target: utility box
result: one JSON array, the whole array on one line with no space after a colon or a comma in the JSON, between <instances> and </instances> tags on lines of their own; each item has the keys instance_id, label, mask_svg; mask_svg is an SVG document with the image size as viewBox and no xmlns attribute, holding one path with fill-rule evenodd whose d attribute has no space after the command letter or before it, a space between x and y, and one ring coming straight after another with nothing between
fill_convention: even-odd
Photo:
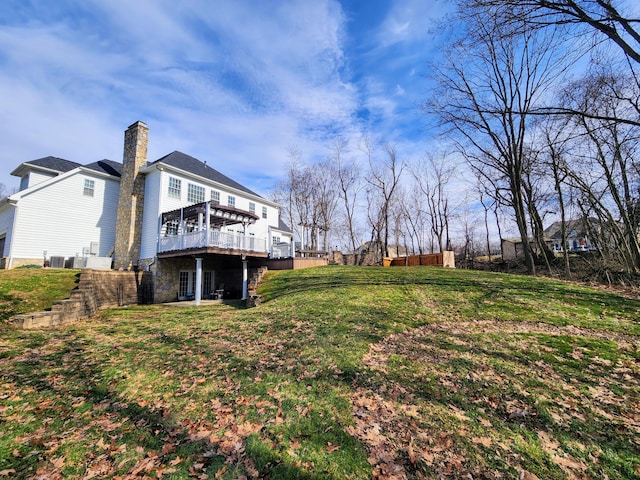
<instances>
[{"instance_id":1,"label":"utility box","mask_svg":"<svg viewBox=\"0 0 640 480\"><path fill-rule=\"evenodd\" d=\"M64 268L65 266L65 257L63 256L51 256L50 259L50 267L53 268Z\"/></svg>"}]
</instances>

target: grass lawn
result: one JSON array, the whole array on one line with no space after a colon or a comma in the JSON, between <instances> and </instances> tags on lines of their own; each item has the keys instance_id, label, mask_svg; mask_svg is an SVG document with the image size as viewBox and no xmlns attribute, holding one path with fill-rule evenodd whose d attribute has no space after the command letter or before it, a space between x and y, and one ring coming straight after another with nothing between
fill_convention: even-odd
<instances>
[{"instance_id":1,"label":"grass lawn","mask_svg":"<svg viewBox=\"0 0 640 480\"><path fill-rule=\"evenodd\" d=\"M325 267L268 274L260 290L264 302L254 310L222 305L198 308L147 306L106 311L90 321L39 331L21 331L0 323L0 478L176 478L365 479L369 478L576 479L640 479L640 302L601 290L546 279L423 267L393 268Z\"/></svg>"},{"instance_id":2,"label":"grass lawn","mask_svg":"<svg viewBox=\"0 0 640 480\"><path fill-rule=\"evenodd\" d=\"M77 285L78 270L63 269L18 268L10 270L0 270L0 321L6 320L15 315L25 313L44 310L51 307L53 301L69 297L69 292Z\"/></svg>"}]
</instances>

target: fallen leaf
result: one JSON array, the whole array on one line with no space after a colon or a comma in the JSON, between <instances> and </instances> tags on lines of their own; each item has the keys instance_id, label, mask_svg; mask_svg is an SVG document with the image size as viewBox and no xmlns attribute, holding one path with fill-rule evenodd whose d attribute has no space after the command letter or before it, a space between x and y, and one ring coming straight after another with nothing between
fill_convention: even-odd
<instances>
[{"instance_id":1,"label":"fallen leaf","mask_svg":"<svg viewBox=\"0 0 640 480\"><path fill-rule=\"evenodd\" d=\"M539 477L532 473L525 470L521 470L519 474L519 480L540 480Z\"/></svg>"},{"instance_id":2,"label":"fallen leaf","mask_svg":"<svg viewBox=\"0 0 640 480\"><path fill-rule=\"evenodd\" d=\"M56 469L61 469L64 465L65 457L63 456L57 458L52 460L53 467Z\"/></svg>"},{"instance_id":3,"label":"fallen leaf","mask_svg":"<svg viewBox=\"0 0 640 480\"><path fill-rule=\"evenodd\" d=\"M227 467L226 465L222 465L224 466L218 470L215 475L215 479L219 479L222 478L225 473L226 473Z\"/></svg>"},{"instance_id":4,"label":"fallen leaf","mask_svg":"<svg viewBox=\"0 0 640 480\"><path fill-rule=\"evenodd\" d=\"M490 447L492 443L492 441L490 437L474 437L470 440L475 444L477 444L482 445L486 447Z\"/></svg>"},{"instance_id":5,"label":"fallen leaf","mask_svg":"<svg viewBox=\"0 0 640 480\"><path fill-rule=\"evenodd\" d=\"M247 473L251 478L255 478L259 477L259 472L256 468L254 463L252 459L246 459L244 462L244 466Z\"/></svg>"},{"instance_id":6,"label":"fallen leaf","mask_svg":"<svg viewBox=\"0 0 640 480\"><path fill-rule=\"evenodd\" d=\"M337 445L334 445L330 442L328 442L327 445L327 451L330 452L330 453L340 449L341 447Z\"/></svg>"},{"instance_id":7,"label":"fallen leaf","mask_svg":"<svg viewBox=\"0 0 640 480\"><path fill-rule=\"evenodd\" d=\"M408 455L410 460L413 465L415 465L417 460L416 455L414 449L414 441L413 437L412 437L409 443L408 451Z\"/></svg>"}]
</instances>

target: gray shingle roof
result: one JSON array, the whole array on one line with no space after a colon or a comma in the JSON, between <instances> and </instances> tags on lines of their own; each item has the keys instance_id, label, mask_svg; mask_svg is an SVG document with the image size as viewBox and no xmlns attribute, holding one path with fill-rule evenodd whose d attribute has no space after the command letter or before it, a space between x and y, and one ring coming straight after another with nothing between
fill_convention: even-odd
<instances>
[{"instance_id":1,"label":"gray shingle roof","mask_svg":"<svg viewBox=\"0 0 640 480\"><path fill-rule=\"evenodd\" d=\"M175 151L151 163L151 165L162 163L181 169L210 180L253 195L260 197L259 195L197 159L179 151Z\"/></svg>"},{"instance_id":2,"label":"gray shingle roof","mask_svg":"<svg viewBox=\"0 0 640 480\"><path fill-rule=\"evenodd\" d=\"M279 230L284 232L293 233L291 229L282 219L283 218L279 216L279 223L278 228Z\"/></svg>"},{"instance_id":3,"label":"gray shingle roof","mask_svg":"<svg viewBox=\"0 0 640 480\"><path fill-rule=\"evenodd\" d=\"M97 171L106 173L113 176L120 177L122 170L122 165L121 163L106 159L104 159L99 161L88 164L84 166L85 168Z\"/></svg>"},{"instance_id":4,"label":"gray shingle roof","mask_svg":"<svg viewBox=\"0 0 640 480\"><path fill-rule=\"evenodd\" d=\"M59 172L64 173L80 166L80 164L75 162L56 157L51 156L47 156L39 159L29 161L22 164L23 165L29 165Z\"/></svg>"}]
</instances>

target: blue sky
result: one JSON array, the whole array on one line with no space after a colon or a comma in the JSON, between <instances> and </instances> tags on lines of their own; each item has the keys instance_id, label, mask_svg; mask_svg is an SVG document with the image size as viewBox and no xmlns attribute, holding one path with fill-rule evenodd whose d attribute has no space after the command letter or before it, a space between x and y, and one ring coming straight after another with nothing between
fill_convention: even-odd
<instances>
[{"instance_id":1,"label":"blue sky","mask_svg":"<svg viewBox=\"0 0 640 480\"><path fill-rule=\"evenodd\" d=\"M51 155L85 164L104 158L122 161L123 133L129 124L142 119L150 128L149 161L176 150L190 154L266 196L285 171L291 147L297 147L306 162L326 156L328 140L336 131L355 142L364 132L394 144L405 159L423 155L430 142L425 120L415 106L426 97L428 65L438 52L430 32L447 7L447 1L401 0L303 0L299 1L219 0L3 0L0 5L0 182L12 189L20 182L8 174L22 162Z\"/></svg>"}]
</instances>

